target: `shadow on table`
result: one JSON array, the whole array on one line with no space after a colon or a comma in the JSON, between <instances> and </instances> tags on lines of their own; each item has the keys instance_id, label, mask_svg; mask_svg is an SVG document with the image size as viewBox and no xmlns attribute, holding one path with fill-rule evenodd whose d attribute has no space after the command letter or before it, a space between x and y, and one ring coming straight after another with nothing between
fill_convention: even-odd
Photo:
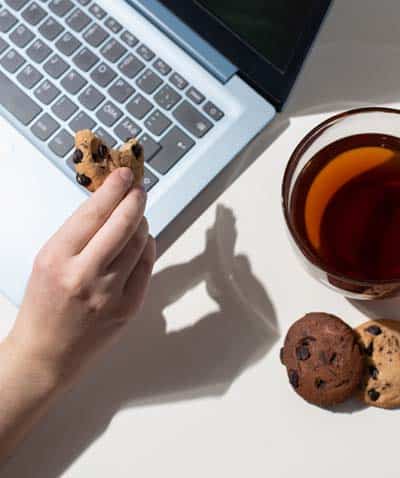
<instances>
[{"instance_id":1,"label":"shadow on table","mask_svg":"<svg viewBox=\"0 0 400 478\"><path fill-rule=\"evenodd\" d=\"M348 300L351 304L366 316L366 320L370 319L372 320L381 319L385 319L400 320L400 297L394 298L381 300L371 301L366 301Z\"/></svg>"},{"instance_id":2,"label":"shadow on table","mask_svg":"<svg viewBox=\"0 0 400 478\"><path fill-rule=\"evenodd\" d=\"M217 397L226 393L233 381L248 367L266 354L280 336L274 307L262 285L254 275L247 256L234 254L237 234L233 212L220 205L217 209L215 224L207 233L205 252L189 261L166 269L155 275L145 310L130 326L122 341L110 351L82 381L64 397L24 443L1 473L2 477L56 478L107 428L114 415L123 407L134 407L206 397ZM206 285L207 292L218 306L218 311L199 318L195 324L168 334L164 310L201 282ZM187 310L188 318L196 318L196 310Z\"/></svg>"}]
</instances>

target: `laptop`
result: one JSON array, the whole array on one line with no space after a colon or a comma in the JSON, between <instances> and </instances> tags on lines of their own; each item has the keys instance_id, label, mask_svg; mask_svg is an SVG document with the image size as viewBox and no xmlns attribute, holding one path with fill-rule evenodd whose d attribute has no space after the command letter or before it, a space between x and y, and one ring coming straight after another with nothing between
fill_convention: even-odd
<instances>
[{"instance_id":1,"label":"laptop","mask_svg":"<svg viewBox=\"0 0 400 478\"><path fill-rule=\"evenodd\" d=\"M111 146L117 146L133 135L139 137L144 147L146 164L145 185L149 196L147 214L153 236L158 236L163 230L273 118L283 106L329 6L330 0L118 0L0 0L0 200L1 206L0 290L15 304L21 303L34 258L44 243L88 196L88 192L77 184L71 160L75 132L82 129L93 129Z\"/></svg>"}]
</instances>

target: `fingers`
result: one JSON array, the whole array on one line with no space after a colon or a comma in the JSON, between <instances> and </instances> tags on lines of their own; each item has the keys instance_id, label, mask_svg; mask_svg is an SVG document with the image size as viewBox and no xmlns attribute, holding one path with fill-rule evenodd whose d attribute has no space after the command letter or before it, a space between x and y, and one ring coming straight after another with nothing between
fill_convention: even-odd
<instances>
[{"instance_id":1,"label":"fingers","mask_svg":"<svg viewBox=\"0 0 400 478\"><path fill-rule=\"evenodd\" d=\"M147 291L150 282L151 276L156 258L156 247L155 240L151 237L149 237L141 257L126 284L124 292L124 300L127 301L129 312L137 312L142 307Z\"/></svg>"},{"instance_id":2,"label":"fingers","mask_svg":"<svg viewBox=\"0 0 400 478\"><path fill-rule=\"evenodd\" d=\"M110 266L110 272L113 276L117 277L121 287L125 287L126 282L137 265L143 253L149 238L149 226L146 218L143 218L136 232L129 241L121 253Z\"/></svg>"},{"instance_id":3,"label":"fingers","mask_svg":"<svg viewBox=\"0 0 400 478\"><path fill-rule=\"evenodd\" d=\"M86 269L94 274L107 269L110 265L119 255L136 232L144 214L146 198L145 192L141 189L136 187L131 190L114 210L111 215L105 223L94 235L81 253L80 258L84 263Z\"/></svg>"},{"instance_id":4,"label":"fingers","mask_svg":"<svg viewBox=\"0 0 400 478\"><path fill-rule=\"evenodd\" d=\"M110 175L100 189L94 193L67 221L53 237L63 253L70 256L79 254L97 232L106 222L114 210L123 199L131 187L133 182L133 174L131 170L127 168L119 168Z\"/></svg>"}]
</instances>

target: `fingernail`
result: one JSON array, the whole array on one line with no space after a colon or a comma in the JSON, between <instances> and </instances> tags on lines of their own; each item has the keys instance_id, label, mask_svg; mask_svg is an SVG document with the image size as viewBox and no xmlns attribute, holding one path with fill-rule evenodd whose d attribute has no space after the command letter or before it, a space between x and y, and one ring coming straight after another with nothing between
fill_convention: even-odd
<instances>
[{"instance_id":1,"label":"fingernail","mask_svg":"<svg viewBox=\"0 0 400 478\"><path fill-rule=\"evenodd\" d=\"M120 176L123 180L125 182L129 185L133 182L133 178L134 178L132 170L128 168L120 168L119 171Z\"/></svg>"}]
</instances>

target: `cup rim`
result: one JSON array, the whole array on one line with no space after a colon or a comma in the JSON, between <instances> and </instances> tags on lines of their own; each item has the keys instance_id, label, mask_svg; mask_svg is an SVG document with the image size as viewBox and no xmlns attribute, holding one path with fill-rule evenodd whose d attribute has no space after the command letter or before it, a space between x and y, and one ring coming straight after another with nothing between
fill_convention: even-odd
<instances>
[{"instance_id":1,"label":"cup rim","mask_svg":"<svg viewBox=\"0 0 400 478\"><path fill-rule=\"evenodd\" d=\"M396 284L400 283L400 278L387 280L360 280L352 279L340 274L326 266L322 268L315 256L298 233L292 223L290 216L290 193L290 182L294 172L302 156L316 140L327 130L339 121L352 116L368 113L387 113L400 115L400 109L385 107L363 107L348 110L330 117L319 124L310 131L299 143L291 155L288 163L286 167L282 183L281 194L282 206L286 224L291 236L302 253L305 257L313 266L332 277L356 285L363 285L370 286Z\"/></svg>"}]
</instances>

